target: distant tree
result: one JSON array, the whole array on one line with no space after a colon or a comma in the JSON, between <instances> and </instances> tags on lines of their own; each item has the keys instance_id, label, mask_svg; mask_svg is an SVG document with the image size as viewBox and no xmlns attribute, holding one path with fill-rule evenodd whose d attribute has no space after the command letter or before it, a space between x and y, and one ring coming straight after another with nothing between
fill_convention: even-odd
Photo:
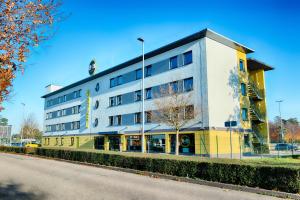
<instances>
[{"instance_id":1,"label":"distant tree","mask_svg":"<svg viewBox=\"0 0 300 200\"><path fill-rule=\"evenodd\" d=\"M42 133L39 129L39 127L38 123L35 118L33 114L30 114L29 116L25 118L22 124L20 132L20 135L22 135L22 138L25 139L36 139L40 141L42 137Z\"/></svg>"},{"instance_id":2,"label":"distant tree","mask_svg":"<svg viewBox=\"0 0 300 200\"><path fill-rule=\"evenodd\" d=\"M286 141L291 143L300 142L300 128L298 120L295 118L290 118L292 119L288 119L285 125L286 129L285 138Z\"/></svg>"},{"instance_id":3,"label":"distant tree","mask_svg":"<svg viewBox=\"0 0 300 200\"><path fill-rule=\"evenodd\" d=\"M272 143L276 143L280 141L280 124L277 123L272 121L269 121L269 130L270 140Z\"/></svg>"},{"instance_id":4,"label":"distant tree","mask_svg":"<svg viewBox=\"0 0 300 200\"><path fill-rule=\"evenodd\" d=\"M8 125L8 119L6 118L4 118L0 116L0 125L4 126Z\"/></svg>"},{"instance_id":5,"label":"distant tree","mask_svg":"<svg viewBox=\"0 0 300 200\"><path fill-rule=\"evenodd\" d=\"M155 122L164 124L174 129L176 134L175 149L175 154L179 156L179 136L180 130L198 115L198 111L194 107L191 101L191 95L185 93L179 92L178 86L174 87L169 84L167 86L161 87L159 92L153 95L157 97L154 101L155 107L155 111L152 112L152 117Z\"/></svg>"},{"instance_id":6,"label":"distant tree","mask_svg":"<svg viewBox=\"0 0 300 200\"><path fill-rule=\"evenodd\" d=\"M47 40L52 34L50 30L51 27L54 22L58 21L61 15L58 11L59 3L55 0L0 0L0 110L4 109L1 105L4 100L7 100L12 89L12 83L17 71L21 71L23 73L24 68L23 64L26 62L26 58L29 54L33 47L37 46L43 41Z\"/></svg>"}]
</instances>

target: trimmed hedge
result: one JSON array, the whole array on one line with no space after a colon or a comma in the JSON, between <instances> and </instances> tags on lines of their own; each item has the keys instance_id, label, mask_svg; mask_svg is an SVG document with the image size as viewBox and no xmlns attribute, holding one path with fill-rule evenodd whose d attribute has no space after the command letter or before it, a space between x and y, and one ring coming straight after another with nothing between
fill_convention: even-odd
<instances>
[{"instance_id":1,"label":"trimmed hedge","mask_svg":"<svg viewBox=\"0 0 300 200\"><path fill-rule=\"evenodd\" d=\"M55 149L37 148L34 152L31 148L30 152L36 155L67 160L83 162L102 165L120 167L171 175L176 176L194 178L198 178L204 180L241 185L253 187L257 187L272 190L277 190L292 193L300 193L300 167L289 167L265 165L243 164L230 163L230 159L227 163L222 163L203 161L203 162L168 159L134 157L119 155L84 151ZM14 147L0 147L0 151L20 153L27 153L26 148Z\"/></svg>"}]
</instances>

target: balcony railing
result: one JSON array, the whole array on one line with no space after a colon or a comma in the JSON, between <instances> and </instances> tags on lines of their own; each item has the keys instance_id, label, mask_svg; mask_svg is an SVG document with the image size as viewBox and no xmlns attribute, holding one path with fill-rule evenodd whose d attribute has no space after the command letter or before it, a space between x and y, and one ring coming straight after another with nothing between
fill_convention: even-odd
<instances>
[{"instance_id":1,"label":"balcony railing","mask_svg":"<svg viewBox=\"0 0 300 200\"><path fill-rule=\"evenodd\" d=\"M256 143L264 144L265 143L265 139L264 138L261 134L258 127L254 125L252 126L253 136L253 142Z\"/></svg>"},{"instance_id":2,"label":"balcony railing","mask_svg":"<svg viewBox=\"0 0 300 200\"><path fill-rule=\"evenodd\" d=\"M263 98L263 94L260 89L259 89L254 81L250 78L248 80L248 87L247 85L248 89L249 97L255 100L262 100Z\"/></svg>"}]
</instances>

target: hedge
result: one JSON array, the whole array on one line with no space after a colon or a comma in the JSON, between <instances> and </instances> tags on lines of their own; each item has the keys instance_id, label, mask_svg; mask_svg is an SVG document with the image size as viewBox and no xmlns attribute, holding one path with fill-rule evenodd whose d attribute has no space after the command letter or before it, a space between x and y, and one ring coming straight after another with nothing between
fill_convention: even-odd
<instances>
[{"instance_id":1,"label":"hedge","mask_svg":"<svg viewBox=\"0 0 300 200\"><path fill-rule=\"evenodd\" d=\"M206 161L189 161L183 160L137 157L93 152L72 150L54 149L39 148L31 149L16 147L0 147L0 151L6 152L23 153L31 153L40 156L62 159L66 160L83 162L108 166L112 166L159 173L164 174L183 177L196 178L204 180L233 184L255 187L292 193L300 193L300 167L291 167L251 164L239 163L241 164L231 163L229 159L228 163L219 163L214 161L210 162Z\"/></svg>"}]
</instances>

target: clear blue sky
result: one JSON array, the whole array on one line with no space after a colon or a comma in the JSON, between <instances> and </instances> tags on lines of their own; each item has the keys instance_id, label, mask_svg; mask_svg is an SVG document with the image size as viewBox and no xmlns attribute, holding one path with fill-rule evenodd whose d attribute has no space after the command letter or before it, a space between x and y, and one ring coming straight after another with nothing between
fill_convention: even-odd
<instances>
[{"instance_id":1,"label":"clear blue sky","mask_svg":"<svg viewBox=\"0 0 300 200\"><path fill-rule=\"evenodd\" d=\"M140 54L140 45L135 38L142 35L146 41L145 50L149 51L193 33L207 27L255 50L251 56L261 60L275 67L275 71L266 72L268 115L271 120L278 114L278 105L274 102L278 99L283 99L282 112L284 118L295 117L300 118L300 38L300 2L289 0L218 1L196 0L192 1L160 0L129 1L112 0L108 1L96 0L63 0L62 10L72 14L67 20L60 24L55 36L31 54L24 75L19 75L14 82L14 94L9 102L4 104L6 110L0 113L3 117L7 117L13 126L14 133L20 129L20 123L22 119L22 107L21 102L25 102L25 114L34 113L42 128L43 110L44 101L40 97L44 94L46 85L52 83L65 86L88 76L88 65L91 59L96 58L99 67L98 72L130 59Z\"/></svg>"}]
</instances>

